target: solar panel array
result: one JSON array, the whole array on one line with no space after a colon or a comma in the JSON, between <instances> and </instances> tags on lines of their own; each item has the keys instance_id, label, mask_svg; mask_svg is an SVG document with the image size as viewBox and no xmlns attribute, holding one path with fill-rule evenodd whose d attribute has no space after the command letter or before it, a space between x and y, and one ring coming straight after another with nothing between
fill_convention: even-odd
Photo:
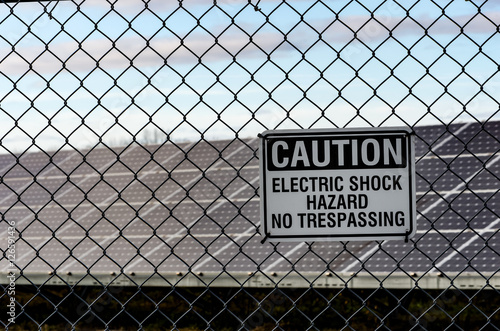
<instances>
[{"instance_id":1,"label":"solar panel array","mask_svg":"<svg viewBox=\"0 0 500 331\"><path fill-rule=\"evenodd\" d=\"M215 273L221 275L267 273L331 273L335 274L363 272L389 274L398 272L411 273L496 273L500 268L500 122L452 124L444 131L442 126L416 126L417 212L418 233L411 241L364 242L262 243L260 234L259 199L258 139L185 143L144 146L134 143L122 149L98 148L86 151L41 152L0 156L1 181L0 186L1 240L7 237L7 221L15 221L19 237L16 246L16 264L26 277L30 274L98 273L158 275L165 273L190 274ZM7 270L7 262L5 258L0 263L0 270Z\"/></svg>"}]
</instances>

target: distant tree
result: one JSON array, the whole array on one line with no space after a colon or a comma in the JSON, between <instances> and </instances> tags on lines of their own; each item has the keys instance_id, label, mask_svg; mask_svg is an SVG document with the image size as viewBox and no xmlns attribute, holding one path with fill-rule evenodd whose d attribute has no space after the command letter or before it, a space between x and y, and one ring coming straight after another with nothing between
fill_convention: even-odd
<instances>
[{"instance_id":1,"label":"distant tree","mask_svg":"<svg viewBox=\"0 0 500 331\"><path fill-rule=\"evenodd\" d=\"M164 142L168 139L167 135L162 131L156 128L150 128L143 130L138 140L142 143L147 145L150 144L160 144Z\"/></svg>"}]
</instances>

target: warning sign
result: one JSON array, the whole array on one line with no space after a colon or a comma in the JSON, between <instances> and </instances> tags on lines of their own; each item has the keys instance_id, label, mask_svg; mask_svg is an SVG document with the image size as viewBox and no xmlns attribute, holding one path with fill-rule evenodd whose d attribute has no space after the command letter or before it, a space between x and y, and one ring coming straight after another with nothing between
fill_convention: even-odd
<instances>
[{"instance_id":1,"label":"warning sign","mask_svg":"<svg viewBox=\"0 0 500 331\"><path fill-rule=\"evenodd\" d=\"M260 160L261 214L263 234L269 241L371 240L408 239L416 233L414 148L413 137L409 128L397 128L286 130L267 131L261 134Z\"/></svg>"}]
</instances>

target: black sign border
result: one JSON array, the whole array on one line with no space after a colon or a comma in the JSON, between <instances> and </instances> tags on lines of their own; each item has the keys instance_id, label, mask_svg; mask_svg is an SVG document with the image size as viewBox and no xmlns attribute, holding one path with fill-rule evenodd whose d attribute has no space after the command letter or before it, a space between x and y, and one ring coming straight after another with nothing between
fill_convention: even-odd
<instances>
[{"instance_id":1,"label":"black sign border","mask_svg":"<svg viewBox=\"0 0 500 331\"><path fill-rule=\"evenodd\" d=\"M407 128L367 128L345 129L276 130L266 131L259 135L260 141L259 163L261 182L260 180L261 226L263 222L264 234L263 232L264 239L287 239L287 241L305 241L308 239L316 239L327 238L334 242L335 238L354 238L357 240L377 240L376 237L384 237L388 238L392 237L405 238L405 242L416 234L416 198L413 193L415 190L415 159L413 141L412 137L415 132ZM275 137L285 137L289 138L310 136L309 137L330 135L338 137L345 136L347 137L373 135L375 134L387 135L392 134L401 134L406 138L407 164L409 179L409 183L410 219L409 220L410 230L400 233L339 234L291 235L273 235L268 231L266 186L267 158L267 148L266 140ZM341 241L341 239L337 239L336 241Z\"/></svg>"}]
</instances>

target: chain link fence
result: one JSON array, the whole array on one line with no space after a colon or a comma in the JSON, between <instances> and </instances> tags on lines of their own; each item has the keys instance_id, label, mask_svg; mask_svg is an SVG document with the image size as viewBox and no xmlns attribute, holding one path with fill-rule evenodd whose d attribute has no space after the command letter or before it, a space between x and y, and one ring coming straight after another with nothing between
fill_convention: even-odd
<instances>
[{"instance_id":1,"label":"chain link fence","mask_svg":"<svg viewBox=\"0 0 500 331\"><path fill-rule=\"evenodd\" d=\"M1 306L7 308L0 321L9 330L163 329L344 330L495 330L500 328L500 206L500 117L498 93L500 58L500 7L495 1L293 1L261 0L181 1L134 0L2 1L0 5L0 118ZM405 126L413 129L416 143L417 235L408 242L382 241L262 243L259 203L258 133L271 129L344 128Z\"/></svg>"}]
</instances>

